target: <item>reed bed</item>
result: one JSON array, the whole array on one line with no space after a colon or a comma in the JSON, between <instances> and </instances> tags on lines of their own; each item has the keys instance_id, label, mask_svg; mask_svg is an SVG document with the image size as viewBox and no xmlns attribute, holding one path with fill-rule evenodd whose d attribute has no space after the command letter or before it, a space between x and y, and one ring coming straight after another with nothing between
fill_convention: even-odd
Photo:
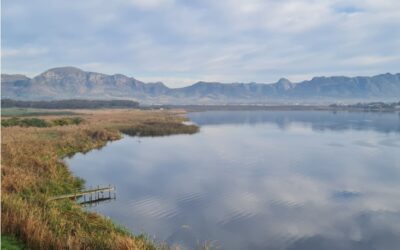
<instances>
[{"instance_id":1,"label":"reed bed","mask_svg":"<svg viewBox=\"0 0 400 250\"><path fill-rule=\"evenodd\" d=\"M185 119L182 112L176 111L105 110L98 110L94 111L86 110L75 111L82 120L80 124L46 127L22 127L18 126L2 127L1 140L1 176L2 180L1 187L1 224L2 234L13 236L23 242L28 249L156 249L155 245L143 235L137 236L132 235L129 231L98 214L86 211L72 201L64 200L53 202L46 201L52 196L71 193L84 188L84 180L74 176L61 159L77 152L86 152L92 149L102 147L109 141L121 139L121 132L134 135L147 136L164 135L184 133L190 134L199 131L195 125L186 125L182 123ZM61 119L58 117L47 116L38 118L46 120Z\"/></svg>"}]
</instances>

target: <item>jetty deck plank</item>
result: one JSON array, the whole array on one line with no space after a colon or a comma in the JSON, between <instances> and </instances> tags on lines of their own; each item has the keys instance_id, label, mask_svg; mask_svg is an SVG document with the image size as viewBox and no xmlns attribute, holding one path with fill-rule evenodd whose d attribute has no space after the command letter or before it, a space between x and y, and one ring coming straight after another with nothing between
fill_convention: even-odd
<instances>
[{"instance_id":1,"label":"jetty deck plank","mask_svg":"<svg viewBox=\"0 0 400 250\"><path fill-rule=\"evenodd\" d=\"M49 201L57 200L62 199L73 198L77 198L86 195L101 192L108 192L115 191L115 186L107 186L109 187L104 187L100 188L90 189L78 192L71 194L62 195L53 197L48 200Z\"/></svg>"}]
</instances>

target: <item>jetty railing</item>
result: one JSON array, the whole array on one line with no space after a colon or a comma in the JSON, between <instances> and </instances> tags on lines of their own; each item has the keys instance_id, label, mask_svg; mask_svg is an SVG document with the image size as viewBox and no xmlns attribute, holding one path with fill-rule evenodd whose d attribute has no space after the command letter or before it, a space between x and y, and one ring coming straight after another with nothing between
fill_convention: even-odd
<instances>
[{"instance_id":1,"label":"jetty railing","mask_svg":"<svg viewBox=\"0 0 400 250\"><path fill-rule=\"evenodd\" d=\"M69 194L61 195L50 198L48 201L53 201L63 199L72 199L76 201L80 200L79 201L78 204L86 204L95 203L108 200L115 199L116 199L116 187L114 186L109 185L105 187L98 186L94 188L91 188L73 193Z\"/></svg>"}]
</instances>

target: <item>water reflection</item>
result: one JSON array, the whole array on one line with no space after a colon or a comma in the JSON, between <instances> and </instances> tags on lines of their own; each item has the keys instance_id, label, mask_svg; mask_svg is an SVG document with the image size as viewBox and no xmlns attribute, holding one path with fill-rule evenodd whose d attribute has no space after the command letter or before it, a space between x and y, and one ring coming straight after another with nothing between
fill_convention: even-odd
<instances>
[{"instance_id":1,"label":"water reflection","mask_svg":"<svg viewBox=\"0 0 400 250\"><path fill-rule=\"evenodd\" d=\"M208 241L211 246L226 249L396 249L400 244L400 138L399 119L398 114L306 112L267 112L263 111L243 112L223 112L190 113L191 119L202 126L200 134L165 137L141 138L140 143L136 138L128 137L112 143L100 150L92 151L85 155L79 154L68 160L74 172L88 181L88 185L115 184L118 189L118 199L114 202L92 208L131 228L136 233L145 232L160 239L187 249Z\"/></svg>"},{"instance_id":2,"label":"water reflection","mask_svg":"<svg viewBox=\"0 0 400 250\"><path fill-rule=\"evenodd\" d=\"M280 129L286 129L294 123L300 123L311 126L313 130L346 130L350 129L359 130L373 130L383 132L400 132L400 114L397 112L341 112L319 111L237 111L233 112L219 111L211 111L209 112L194 112L189 115L190 119L196 123L202 125L245 124L268 123L276 124Z\"/></svg>"}]
</instances>

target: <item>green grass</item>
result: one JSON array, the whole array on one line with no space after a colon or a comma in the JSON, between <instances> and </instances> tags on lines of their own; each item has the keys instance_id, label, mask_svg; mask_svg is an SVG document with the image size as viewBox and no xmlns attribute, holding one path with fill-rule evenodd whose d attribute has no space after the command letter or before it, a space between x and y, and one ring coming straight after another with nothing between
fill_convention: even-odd
<instances>
[{"instance_id":1,"label":"green grass","mask_svg":"<svg viewBox=\"0 0 400 250\"><path fill-rule=\"evenodd\" d=\"M22 243L21 243L16 239L14 237L3 235L1 235L1 249L4 250L21 250L25 249Z\"/></svg>"},{"instance_id":2,"label":"green grass","mask_svg":"<svg viewBox=\"0 0 400 250\"><path fill-rule=\"evenodd\" d=\"M80 124L83 120L82 118L78 117L65 117L67 118L62 118L56 119L51 121L52 125L57 126L72 125L76 125Z\"/></svg>"},{"instance_id":3,"label":"green grass","mask_svg":"<svg viewBox=\"0 0 400 250\"><path fill-rule=\"evenodd\" d=\"M58 111L42 109L28 108L2 108L1 111L1 116L5 117L18 116L36 116L55 115L72 115L76 114L76 113L69 111Z\"/></svg>"}]
</instances>

